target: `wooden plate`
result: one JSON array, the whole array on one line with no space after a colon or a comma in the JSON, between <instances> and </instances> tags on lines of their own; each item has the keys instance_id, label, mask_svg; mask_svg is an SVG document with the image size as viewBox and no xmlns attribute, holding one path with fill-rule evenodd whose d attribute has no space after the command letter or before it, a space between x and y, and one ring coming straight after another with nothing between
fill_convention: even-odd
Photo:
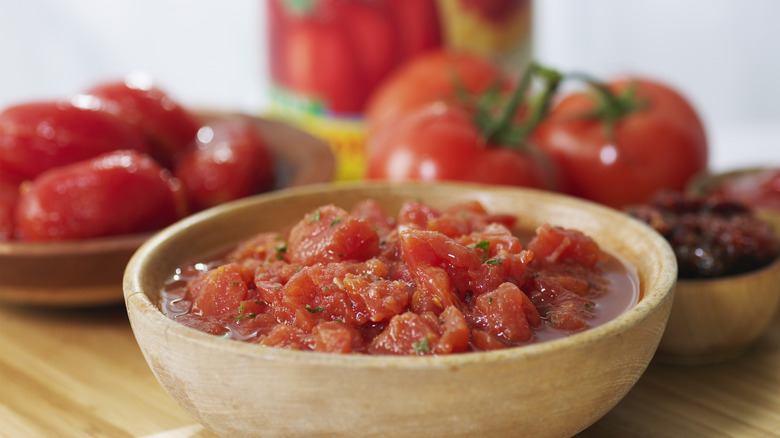
<instances>
[{"instance_id":1,"label":"wooden plate","mask_svg":"<svg viewBox=\"0 0 780 438\"><path fill-rule=\"evenodd\" d=\"M125 267L131 256L152 233L63 242L39 243L0 242L0 302L24 305L65 307L92 306L120 303L122 299L122 278ZM324 142L287 124L239 113L205 110L197 111L206 123L226 118L246 118L252 120L262 131L276 157L278 178L276 189L331 181L334 173L335 161L329 146Z\"/></svg>"}]
</instances>

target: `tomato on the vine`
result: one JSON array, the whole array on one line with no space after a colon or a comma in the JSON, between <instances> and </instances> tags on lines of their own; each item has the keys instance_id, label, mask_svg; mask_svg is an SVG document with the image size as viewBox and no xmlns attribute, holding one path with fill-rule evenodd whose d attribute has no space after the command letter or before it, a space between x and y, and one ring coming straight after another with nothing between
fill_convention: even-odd
<instances>
[{"instance_id":1,"label":"tomato on the vine","mask_svg":"<svg viewBox=\"0 0 780 438\"><path fill-rule=\"evenodd\" d=\"M523 151L488 144L473 120L472 114L464 108L442 104L433 104L416 111L404 118L388 132L376 138L370 145L367 173L368 179L382 179L394 181L411 180L434 181L452 180L522 186L543 189L551 189L555 187L554 177L542 155L530 147Z\"/></svg>"},{"instance_id":2,"label":"tomato on the vine","mask_svg":"<svg viewBox=\"0 0 780 438\"><path fill-rule=\"evenodd\" d=\"M541 189L556 189L556 173L542 153L527 141L527 136L546 110L546 105L560 78L556 73L547 77L546 98L540 99L529 115L523 117L528 122L520 123L517 110L524 101L532 76L544 72L537 68L531 68L499 113L495 107L473 106L456 102L434 102L411 110L403 116L398 115L393 123L386 125L382 124L370 135L367 147L367 178L396 181L407 180L437 181L450 180L531 187Z\"/></svg>"},{"instance_id":3,"label":"tomato on the vine","mask_svg":"<svg viewBox=\"0 0 780 438\"><path fill-rule=\"evenodd\" d=\"M505 91L509 91L514 81L495 63L484 57L476 54L443 49L425 53L405 63L387 77L374 92L368 102L365 117L367 129L370 135L385 125L392 124L407 113L435 102L455 103L459 98L459 93L474 96L482 94L492 87L497 87Z\"/></svg>"},{"instance_id":4,"label":"tomato on the vine","mask_svg":"<svg viewBox=\"0 0 780 438\"><path fill-rule=\"evenodd\" d=\"M561 190L566 193L615 207L644 202L661 189L683 190L692 177L706 170L708 157L706 135L702 122L693 107L681 94L665 84L642 78L628 78L600 84L594 93L579 91L568 94L552 109L548 117L539 125L534 134L535 143L554 161L560 173Z\"/></svg>"}]
</instances>

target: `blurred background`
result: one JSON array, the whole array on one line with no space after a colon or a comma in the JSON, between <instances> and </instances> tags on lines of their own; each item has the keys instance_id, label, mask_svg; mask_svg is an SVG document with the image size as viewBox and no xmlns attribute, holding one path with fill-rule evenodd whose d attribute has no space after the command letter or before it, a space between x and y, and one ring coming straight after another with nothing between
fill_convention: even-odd
<instances>
[{"instance_id":1,"label":"blurred background","mask_svg":"<svg viewBox=\"0 0 780 438\"><path fill-rule=\"evenodd\" d=\"M780 2L772 0L632 0L537 0L534 4L534 51L536 60L565 71L584 71L604 78L629 73L658 78L678 88L694 103L706 124L710 141L712 170L760 165L780 165L780 25ZM265 0L138 0L130 1L107 0L0 0L0 108L25 100L64 97L80 92L100 80L116 79L135 69L149 72L161 87L185 105L259 113L269 106Z\"/></svg>"}]
</instances>

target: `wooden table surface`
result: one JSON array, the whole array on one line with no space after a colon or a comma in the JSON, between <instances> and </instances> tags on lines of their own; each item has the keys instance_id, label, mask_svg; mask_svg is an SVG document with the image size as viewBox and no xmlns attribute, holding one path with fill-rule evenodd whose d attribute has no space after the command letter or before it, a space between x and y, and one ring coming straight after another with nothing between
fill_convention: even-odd
<instances>
[{"instance_id":1,"label":"wooden table surface","mask_svg":"<svg viewBox=\"0 0 780 438\"><path fill-rule=\"evenodd\" d=\"M212 434L202 428L171 400L159 385L148 367L134 338L123 306L77 310L22 308L0 305L0 437L18 438L33 437L91 437L215 438ZM741 357L722 364L693 367L670 366L653 363L629 394L608 414L577 437L780 437L780 315L776 315L769 331Z\"/></svg>"}]
</instances>

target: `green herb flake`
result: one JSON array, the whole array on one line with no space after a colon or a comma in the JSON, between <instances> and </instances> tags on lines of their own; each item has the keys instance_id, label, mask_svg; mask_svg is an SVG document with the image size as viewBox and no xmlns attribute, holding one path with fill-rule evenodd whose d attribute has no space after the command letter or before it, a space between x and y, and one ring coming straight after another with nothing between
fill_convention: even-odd
<instances>
[{"instance_id":1,"label":"green herb flake","mask_svg":"<svg viewBox=\"0 0 780 438\"><path fill-rule=\"evenodd\" d=\"M336 225L342 221L342 218L337 218L328 225L331 226L331 227Z\"/></svg>"},{"instance_id":2,"label":"green herb flake","mask_svg":"<svg viewBox=\"0 0 780 438\"><path fill-rule=\"evenodd\" d=\"M588 311L592 311L592 309L589 303L585 303L584 307L585 305L585 307Z\"/></svg>"},{"instance_id":3,"label":"green herb flake","mask_svg":"<svg viewBox=\"0 0 780 438\"><path fill-rule=\"evenodd\" d=\"M501 259L497 258L493 258L495 259L491 259L484 262L487 264L492 265L502 264L502 263Z\"/></svg>"},{"instance_id":4,"label":"green herb flake","mask_svg":"<svg viewBox=\"0 0 780 438\"><path fill-rule=\"evenodd\" d=\"M324 309L323 307L313 308L308 304L307 303L305 307L307 311L314 314L322 312Z\"/></svg>"},{"instance_id":5,"label":"green herb flake","mask_svg":"<svg viewBox=\"0 0 780 438\"><path fill-rule=\"evenodd\" d=\"M488 299L488 303L492 303L493 301L493 297L489 297Z\"/></svg>"},{"instance_id":6,"label":"green herb flake","mask_svg":"<svg viewBox=\"0 0 780 438\"><path fill-rule=\"evenodd\" d=\"M251 313L247 314L241 315L236 315L234 318L238 321L245 319L249 319L254 318L258 315L255 313Z\"/></svg>"},{"instance_id":7,"label":"green herb flake","mask_svg":"<svg viewBox=\"0 0 780 438\"><path fill-rule=\"evenodd\" d=\"M238 313L240 314L244 312L244 303L242 302L239 307L238 309Z\"/></svg>"},{"instance_id":8,"label":"green herb flake","mask_svg":"<svg viewBox=\"0 0 780 438\"><path fill-rule=\"evenodd\" d=\"M415 351L415 353L420 354L429 353L430 351L429 340L426 336L419 341L413 343L413 347Z\"/></svg>"},{"instance_id":9,"label":"green herb flake","mask_svg":"<svg viewBox=\"0 0 780 438\"><path fill-rule=\"evenodd\" d=\"M310 220L309 223L312 223L320 220L321 219L321 215L319 210L316 210Z\"/></svg>"},{"instance_id":10,"label":"green herb flake","mask_svg":"<svg viewBox=\"0 0 780 438\"><path fill-rule=\"evenodd\" d=\"M263 301L254 301L254 303L260 306L264 306L268 304L267 303Z\"/></svg>"},{"instance_id":11,"label":"green herb flake","mask_svg":"<svg viewBox=\"0 0 780 438\"><path fill-rule=\"evenodd\" d=\"M480 249L484 250L482 251L488 252L489 251L490 241L486 240L481 240L483 241L479 241L475 246L475 248Z\"/></svg>"}]
</instances>

